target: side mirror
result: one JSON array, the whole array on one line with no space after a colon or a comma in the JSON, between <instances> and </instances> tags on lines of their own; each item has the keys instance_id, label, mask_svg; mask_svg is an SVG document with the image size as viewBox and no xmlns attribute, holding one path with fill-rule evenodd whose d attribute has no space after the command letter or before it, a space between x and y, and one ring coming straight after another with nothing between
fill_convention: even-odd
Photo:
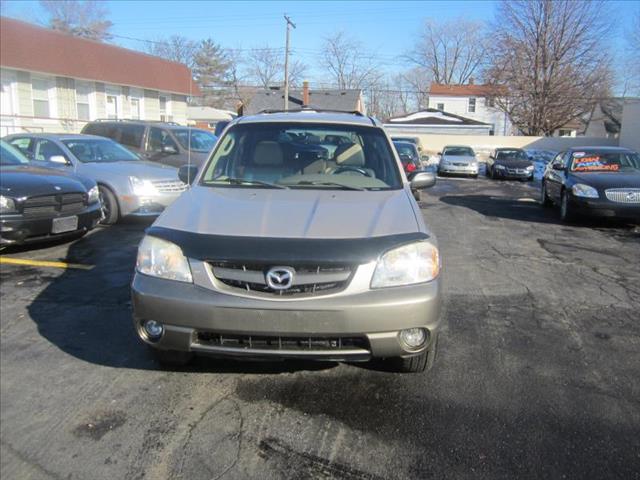
<instances>
[{"instance_id":1,"label":"side mirror","mask_svg":"<svg viewBox=\"0 0 640 480\"><path fill-rule=\"evenodd\" d=\"M184 183L191 185L196 177L198 171L198 167L194 165L190 165L186 164L188 165L183 165L179 168L178 173L178 178Z\"/></svg>"},{"instance_id":2,"label":"side mirror","mask_svg":"<svg viewBox=\"0 0 640 480\"><path fill-rule=\"evenodd\" d=\"M412 178L410 182L410 186L412 190L419 190L428 188L433 187L436 183L436 175L432 172L417 172Z\"/></svg>"},{"instance_id":3,"label":"side mirror","mask_svg":"<svg viewBox=\"0 0 640 480\"><path fill-rule=\"evenodd\" d=\"M560 171L564 171L565 169L564 163L562 162L553 162L551 166L552 166L552 169Z\"/></svg>"},{"instance_id":4,"label":"side mirror","mask_svg":"<svg viewBox=\"0 0 640 480\"><path fill-rule=\"evenodd\" d=\"M442 154L442 152L438 152L437 155L441 156Z\"/></svg>"},{"instance_id":5,"label":"side mirror","mask_svg":"<svg viewBox=\"0 0 640 480\"><path fill-rule=\"evenodd\" d=\"M177 154L178 152L175 146L171 145L163 145L162 149L163 153L172 154Z\"/></svg>"},{"instance_id":6,"label":"side mirror","mask_svg":"<svg viewBox=\"0 0 640 480\"><path fill-rule=\"evenodd\" d=\"M60 155L54 155L50 157L49 158L48 162L55 163L65 165L71 164L70 163L64 156Z\"/></svg>"}]
</instances>

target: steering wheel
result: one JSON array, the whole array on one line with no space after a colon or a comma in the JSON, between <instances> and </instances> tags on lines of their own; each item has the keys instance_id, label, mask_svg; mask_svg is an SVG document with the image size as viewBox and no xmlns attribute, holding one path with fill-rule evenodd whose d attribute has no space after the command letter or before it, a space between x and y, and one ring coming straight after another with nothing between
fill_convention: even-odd
<instances>
[{"instance_id":1,"label":"steering wheel","mask_svg":"<svg viewBox=\"0 0 640 480\"><path fill-rule=\"evenodd\" d=\"M367 177L371 177L372 175L363 168L362 168L355 166L346 165L344 166L338 167L334 172L333 170L332 174L341 174L341 173L350 171L351 172L355 172Z\"/></svg>"}]
</instances>

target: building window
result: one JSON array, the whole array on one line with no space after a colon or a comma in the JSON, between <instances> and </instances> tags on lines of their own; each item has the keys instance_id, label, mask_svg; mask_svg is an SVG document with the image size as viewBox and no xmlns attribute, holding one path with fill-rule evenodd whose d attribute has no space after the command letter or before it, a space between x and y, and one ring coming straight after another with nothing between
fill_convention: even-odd
<instances>
[{"instance_id":1,"label":"building window","mask_svg":"<svg viewBox=\"0 0 640 480\"><path fill-rule=\"evenodd\" d=\"M139 119L141 118L140 113L140 99L138 98L131 98L131 118L134 119Z\"/></svg>"},{"instance_id":2,"label":"building window","mask_svg":"<svg viewBox=\"0 0 640 480\"><path fill-rule=\"evenodd\" d=\"M87 82L76 81L75 86L76 101L77 115L77 119L79 120L90 121L90 103L89 96L91 92L91 85Z\"/></svg>"},{"instance_id":3,"label":"building window","mask_svg":"<svg viewBox=\"0 0 640 480\"><path fill-rule=\"evenodd\" d=\"M490 97L487 97L485 100L485 105L490 108L494 108L495 106L495 102L494 98Z\"/></svg>"},{"instance_id":4,"label":"building window","mask_svg":"<svg viewBox=\"0 0 640 480\"><path fill-rule=\"evenodd\" d=\"M476 111L476 98L469 98L468 101L468 112L471 113L475 113Z\"/></svg>"},{"instance_id":5,"label":"building window","mask_svg":"<svg viewBox=\"0 0 640 480\"><path fill-rule=\"evenodd\" d=\"M32 93L34 117L49 118L50 116L50 112L49 91L51 82L47 79L44 78L32 77Z\"/></svg>"},{"instance_id":6,"label":"building window","mask_svg":"<svg viewBox=\"0 0 640 480\"><path fill-rule=\"evenodd\" d=\"M117 119L118 115L117 96L113 95L106 95L106 111L108 119Z\"/></svg>"},{"instance_id":7,"label":"building window","mask_svg":"<svg viewBox=\"0 0 640 480\"><path fill-rule=\"evenodd\" d=\"M159 100L160 120L163 121L167 121L167 97L163 96L159 96Z\"/></svg>"},{"instance_id":8,"label":"building window","mask_svg":"<svg viewBox=\"0 0 640 480\"><path fill-rule=\"evenodd\" d=\"M444 111L444 103L437 103L437 107L436 105L437 110L442 111Z\"/></svg>"}]
</instances>

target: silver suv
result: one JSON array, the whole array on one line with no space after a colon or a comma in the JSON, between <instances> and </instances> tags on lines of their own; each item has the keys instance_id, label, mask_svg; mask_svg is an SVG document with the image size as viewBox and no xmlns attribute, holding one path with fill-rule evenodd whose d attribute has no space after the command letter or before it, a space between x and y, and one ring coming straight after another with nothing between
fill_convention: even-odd
<instances>
[{"instance_id":1,"label":"silver suv","mask_svg":"<svg viewBox=\"0 0 640 480\"><path fill-rule=\"evenodd\" d=\"M409 182L389 138L377 120L361 115L302 111L285 113L266 113L234 120L198 173L193 165L181 167L180 177L193 185L155 221L140 244L132 288L135 329L142 340L151 345L163 364L186 363L194 353L234 357L315 359L337 361L367 361L373 358L387 359L399 371L419 372L431 367L435 356L440 320L441 286L439 277L441 262L435 237L426 226L411 190L433 186L435 174L419 171Z\"/></svg>"}]
</instances>

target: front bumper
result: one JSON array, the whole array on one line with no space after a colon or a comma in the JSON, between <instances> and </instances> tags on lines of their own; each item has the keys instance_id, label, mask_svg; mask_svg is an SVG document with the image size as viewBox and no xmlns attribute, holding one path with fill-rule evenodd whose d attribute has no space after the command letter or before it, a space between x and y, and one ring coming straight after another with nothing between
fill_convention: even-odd
<instances>
[{"instance_id":1,"label":"front bumper","mask_svg":"<svg viewBox=\"0 0 640 480\"><path fill-rule=\"evenodd\" d=\"M586 216L615 218L628 219L633 221L640 222L640 204L628 204L613 202L605 198L600 198L596 199L580 197L571 194L569 198L571 204L575 209L577 214Z\"/></svg>"},{"instance_id":2,"label":"front bumper","mask_svg":"<svg viewBox=\"0 0 640 480\"><path fill-rule=\"evenodd\" d=\"M180 196L182 192L175 193L161 193L154 195L142 196L138 196L130 194L118 196L118 200L122 216L135 216L140 217L153 216L157 216Z\"/></svg>"},{"instance_id":3,"label":"front bumper","mask_svg":"<svg viewBox=\"0 0 640 480\"><path fill-rule=\"evenodd\" d=\"M282 300L246 297L196 285L155 278L136 273L132 282L133 320L135 329L144 341L160 349L190 351L220 356L241 356L257 358L295 358L362 361L375 357L395 357L419 354L430 347L432 340L440 329L440 310L441 296L439 279L419 285L364 291L353 294L336 294L313 298ZM309 343L316 338L358 338L364 340L360 347L339 349L286 348L274 349L213 345L200 339L204 335L246 335L276 338L309 338ZM399 339L399 330L416 327L427 329L430 340L418 350L407 349ZM166 327L163 335L158 342L150 342L142 330L142 321L151 319L160 322Z\"/></svg>"},{"instance_id":4,"label":"front bumper","mask_svg":"<svg viewBox=\"0 0 640 480\"><path fill-rule=\"evenodd\" d=\"M99 202L89 206L79 214L75 214L78 218L78 226L77 230L56 234L51 233L53 220L55 218L68 216L72 215L62 215L30 218L26 218L21 215L6 215L0 216L0 244L4 245L9 244L22 244L75 235L81 232L88 231L94 228L102 218L102 212Z\"/></svg>"},{"instance_id":5,"label":"front bumper","mask_svg":"<svg viewBox=\"0 0 640 480\"><path fill-rule=\"evenodd\" d=\"M493 174L495 178L506 179L520 179L518 180L532 179L534 175L534 170L528 171L521 169L501 169L493 168Z\"/></svg>"},{"instance_id":6,"label":"front bumper","mask_svg":"<svg viewBox=\"0 0 640 480\"><path fill-rule=\"evenodd\" d=\"M440 164L438 168L439 173L446 174L476 175L478 175L479 169L476 163L476 166L469 164L462 165L448 164Z\"/></svg>"}]
</instances>

